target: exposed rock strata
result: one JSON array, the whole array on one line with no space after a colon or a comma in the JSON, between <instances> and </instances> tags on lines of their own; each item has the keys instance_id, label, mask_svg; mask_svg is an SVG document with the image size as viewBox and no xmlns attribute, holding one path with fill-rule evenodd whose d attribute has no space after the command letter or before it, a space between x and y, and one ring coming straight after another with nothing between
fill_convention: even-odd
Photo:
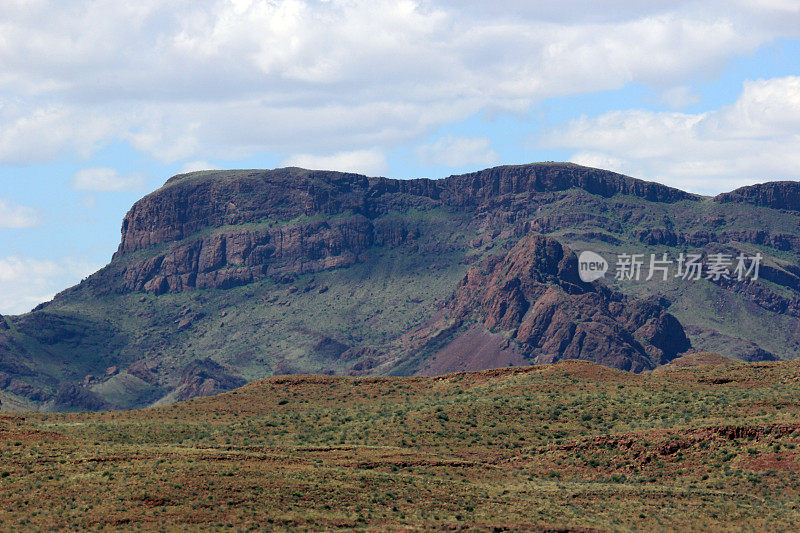
<instances>
[{"instance_id":1,"label":"exposed rock strata","mask_svg":"<svg viewBox=\"0 0 800 533\"><path fill-rule=\"evenodd\" d=\"M656 299L628 301L621 295L596 284L583 283L579 278L577 258L573 252L555 240L538 234L529 234L504 256L495 256L468 271L448 308L449 315L459 323L474 317L490 332L508 332L518 351L534 363L549 363L564 359L583 359L634 372L648 370L665 363L691 346L678 320L666 311L666 302Z\"/></svg>"},{"instance_id":2,"label":"exposed rock strata","mask_svg":"<svg viewBox=\"0 0 800 533\"><path fill-rule=\"evenodd\" d=\"M715 197L715 201L722 203L745 203L778 209L782 209L794 211L800 211L800 182L794 181L777 181L742 187L730 192L723 193Z\"/></svg>"}]
</instances>

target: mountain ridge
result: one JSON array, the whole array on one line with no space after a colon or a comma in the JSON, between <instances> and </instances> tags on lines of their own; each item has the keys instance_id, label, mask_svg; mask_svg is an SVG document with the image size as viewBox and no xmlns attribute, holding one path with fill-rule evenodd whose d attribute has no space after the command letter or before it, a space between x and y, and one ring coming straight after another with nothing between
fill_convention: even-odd
<instances>
[{"instance_id":1,"label":"mountain ridge","mask_svg":"<svg viewBox=\"0 0 800 533\"><path fill-rule=\"evenodd\" d=\"M177 236L187 238L198 223L204 223L202 227L253 222L272 217L283 219L351 210L356 214L371 216L394 206L389 199L388 205L382 205L375 199L396 193L407 194L432 201L441 200L443 205L471 205L494 195L551 192L577 187L598 195L630 194L654 201L672 202L682 199L699 199L696 195L653 182L645 181L604 170L563 163L541 163L537 164L493 167L487 170L433 180L424 178L405 180L369 177L357 174L328 171L316 171L290 167L264 171L249 170L203 171L173 176L162 187L135 203L123 221L121 242L117 254L133 253L143 246L168 242ZM229 196L239 196L243 191L254 195L254 200L261 200L271 192L270 202L253 201L241 206L229 206ZM197 213L188 211L191 204L199 204L209 209ZM291 188L286 192L276 192L275 181ZM191 219L190 229L175 229L184 223L185 218ZM165 204L186 209L166 213ZM213 189L218 181L233 190ZM338 202L331 202L331 192L339 193ZM139 232L152 233L152 236L142 236ZM187 196L176 196L183 191ZM165 225L174 232L164 229Z\"/></svg>"}]
</instances>

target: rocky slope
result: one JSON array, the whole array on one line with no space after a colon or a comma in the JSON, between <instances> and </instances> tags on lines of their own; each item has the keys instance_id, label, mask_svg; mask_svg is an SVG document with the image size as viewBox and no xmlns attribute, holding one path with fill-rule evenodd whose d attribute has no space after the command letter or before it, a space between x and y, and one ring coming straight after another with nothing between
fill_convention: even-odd
<instances>
[{"instance_id":1,"label":"rocky slope","mask_svg":"<svg viewBox=\"0 0 800 533\"><path fill-rule=\"evenodd\" d=\"M510 349L522 356L522 363L535 364L550 363L565 359L587 360L633 372L649 370L666 363L690 348L690 343L677 319L666 311L664 301L658 299L632 300L597 283L583 283L578 276L578 260L575 254L555 240L538 234L527 234L505 255L492 256L467 272L439 322L425 328L428 334L416 335L423 342L413 348L419 350L432 341L441 348L422 364L422 373L440 373L472 369L464 366L463 352L470 348L461 341L465 324L476 322L484 328L482 337L474 328L465 329L472 342L503 331L506 351ZM449 322L452 338L443 343L441 322ZM493 366L490 353L483 365ZM448 349L455 343L461 350Z\"/></svg>"},{"instance_id":2,"label":"rocky slope","mask_svg":"<svg viewBox=\"0 0 800 533\"><path fill-rule=\"evenodd\" d=\"M176 176L135 204L123 220L120 246L108 266L28 314L0 319L0 400L6 406L48 409L135 407L219 392L267 375L294 373L373 375L439 373L582 358L636 372L653 369L694 348L750 360L800 357L800 203L795 182L757 185L711 199L611 172L561 163L498 167L438 180L402 180L293 168L264 171L204 171ZM611 260L620 253L759 253L764 257L759 281L725 280L622 282L609 273L600 283L584 284L576 277L575 252L589 249Z\"/></svg>"},{"instance_id":3,"label":"rocky slope","mask_svg":"<svg viewBox=\"0 0 800 533\"><path fill-rule=\"evenodd\" d=\"M784 209L794 211L800 210L800 183L793 181L777 181L742 187L730 192L721 194L715 197L715 201L723 203L733 202L744 203L778 209Z\"/></svg>"}]
</instances>

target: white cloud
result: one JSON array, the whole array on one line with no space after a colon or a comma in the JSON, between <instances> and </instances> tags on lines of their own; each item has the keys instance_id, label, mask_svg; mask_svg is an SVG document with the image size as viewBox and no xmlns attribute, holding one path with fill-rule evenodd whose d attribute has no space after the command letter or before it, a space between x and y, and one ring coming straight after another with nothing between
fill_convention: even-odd
<instances>
[{"instance_id":1,"label":"white cloud","mask_svg":"<svg viewBox=\"0 0 800 533\"><path fill-rule=\"evenodd\" d=\"M64 150L69 150L83 157L88 157L99 147L113 137L122 127L123 117L112 114L106 114L99 110L90 107L70 105L62 102L36 104L29 102L12 105L3 105L4 92L0 90L0 163L24 164L46 162L51 160ZM11 95L8 99L20 99Z\"/></svg>"},{"instance_id":2,"label":"white cloud","mask_svg":"<svg viewBox=\"0 0 800 533\"><path fill-rule=\"evenodd\" d=\"M567 148L577 150L571 160L577 163L600 166L639 176L648 176L664 183L703 193L717 193L752 182L782 179L800 179L800 77L789 77L745 82L741 94L734 104L701 114L633 110L611 112L595 117L582 117L560 130L551 132L540 139L540 147Z\"/></svg>"},{"instance_id":3,"label":"white cloud","mask_svg":"<svg viewBox=\"0 0 800 533\"><path fill-rule=\"evenodd\" d=\"M281 166L293 166L316 170L332 170L346 172L352 172L375 176L385 174L388 167L385 155L380 151L373 149L334 153L327 156L320 156L308 154L295 155L282 161Z\"/></svg>"},{"instance_id":4,"label":"white cloud","mask_svg":"<svg viewBox=\"0 0 800 533\"><path fill-rule=\"evenodd\" d=\"M181 168L181 173L186 173L204 170L215 170L220 168L204 160L196 160L184 163Z\"/></svg>"},{"instance_id":5,"label":"white cloud","mask_svg":"<svg viewBox=\"0 0 800 533\"><path fill-rule=\"evenodd\" d=\"M415 151L418 158L424 165L437 165L453 167L462 167L474 165L493 165L500 161L499 155L491 148L489 139L484 137L475 137L453 136L448 135L440 138L432 143L420 146Z\"/></svg>"},{"instance_id":6,"label":"white cloud","mask_svg":"<svg viewBox=\"0 0 800 533\"><path fill-rule=\"evenodd\" d=\"M39 213L33 208L16 204L8 200L0 198L0 228L23 228L35 226L39 223Z\"/></svg>"},{"instance_id":7,"label":"white cloud","mask_svg":"<svg viewBox=\"0 0 800 533\"><path fill-rule=\"evenodd\" d=\"M38 259L27 257L13 257L0 257L0 293L3 297L0 301L0 314L17 314L26 312L42 302L50 300L59 290L76 283L98 269L99 265L92 264L72 258L64 258L57 260Z\"/></svg>"},{"instance_id":8,"label":"white cloud","mask_svg":"<svg viewBox=\"0 0 800 533\"><path fill-rule=\"evenodd\" d=\"M604 153L592 152L588 151L586 152L579 152L572 155L569 159L572 162L580 164L585 166L615 171L627 175L641 177L640 172L641 169L630 162Z\"/></svg>"},{"instance_id":9,"label":"white cloud","mask_svg":"<svg viewBox=\"0 0 800 533\"><path fill-rule=\"evenodd\" d=\"M436 127L485 110L523 111L547 97L619 88L633 81L661 89L684 86L689 78L722 68L730 58L778 38L800 35L800 14L783 0L736 4L726 1L611 1L520 2L349 0L144 1L124 3L85 0L70 3L42 1L0 4L0 65L0 162L47 161L65 150L85 155L108 143L123 141L166 162L206 158L236 158L262 151L285 153L321 153L378 148L419 139Z\"/></svg>"},{"instance_id":10,"label":"white cloud","mask_svg":"<svg viewBox=\"0 0 800 533\"><path fill-rule=\"evenodd\" d=\"M678 86L664 91L661 93L660 100L671 108L677 110L685 108L700 102L700 98L698 94L694 93L688 86Z\"/></svg>"},{"instance_id":11,"label":"white cloud","mask_svg":"<svg viewBox=\"0 0 800 533\"><path fill-rule=\"evenodd\" d=\"M121 191L135 189L143 186L144 181L141 176L134 174L122 175L115 169L107 167L93 167L80 170L73 175L71 182L71 186L77 190L100 192Z\"/></svg>"}]
</instances>

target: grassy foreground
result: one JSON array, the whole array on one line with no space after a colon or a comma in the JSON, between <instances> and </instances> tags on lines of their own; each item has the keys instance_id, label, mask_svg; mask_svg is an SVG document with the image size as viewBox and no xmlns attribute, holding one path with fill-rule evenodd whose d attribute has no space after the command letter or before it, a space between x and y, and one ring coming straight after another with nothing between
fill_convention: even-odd
<instances>
[{"instance_id":1,"label":"grassy foreground","mask_svg":"<svg viewBox=\"0 0 800 533\"><path fill-rule=\"evenodd\" d=\"M270 377L228 394L148 410L86 414L0 415L0 528L6 530L62 528L143 529L404 530L646 530L796 530L800 525L800 364L791 362L702 366L635 375L572 360L554 365L451 375L439 378L354 378L323 376Z\"/></svg>"}]
</instances>

